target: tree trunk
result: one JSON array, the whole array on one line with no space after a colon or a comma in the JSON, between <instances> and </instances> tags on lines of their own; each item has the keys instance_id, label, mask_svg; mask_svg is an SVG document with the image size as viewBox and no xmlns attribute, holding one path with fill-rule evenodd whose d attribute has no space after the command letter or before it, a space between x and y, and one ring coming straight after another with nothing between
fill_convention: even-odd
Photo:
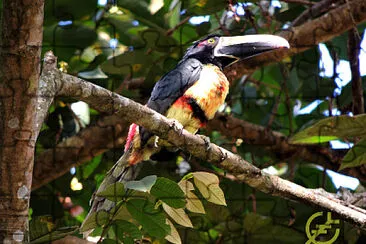
<instances>
[{"instance_id":1,"label":"tree trunk","mask_svg":"<svg viewBox=\"0 0 366 244\"><path fill-rule=\"evenodd\" d=\"M34 156L35 143L39 130L37 115L37 105L38 83L40 72L40 60L42 40L44 4L44 0L3 0L0 41L0 168L0 243L28 243L28 213Z\"/></svg>"}]
</instances>

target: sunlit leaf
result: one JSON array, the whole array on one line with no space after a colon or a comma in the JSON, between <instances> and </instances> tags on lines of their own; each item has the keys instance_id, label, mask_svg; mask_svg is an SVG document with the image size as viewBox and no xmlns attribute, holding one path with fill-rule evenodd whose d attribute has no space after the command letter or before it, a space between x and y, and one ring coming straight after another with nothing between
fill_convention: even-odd
<instances>
[{"instance_id":1,"label":"sunlit leaf","mask_svg":"<svg viewBox=\"0 0 366 244\"><path fill-rule=\"evenodd\" d=\"M182 243L181 240L180 236L178 232L171 221L168 219L166 219L167 224L169 224L171 231L171 233L165 237L165 239L172 243L176 244L180 244Z\"/></svg>"},{"instance_id":2,"label":"sunlit leaf","mask_svg":"<svg viewBox=\"0 0 366 244\"><path fill-rule=\"evenodd\" d=\"M226 203L224 194L219 185L220 184L212 184L208 186L209 192L209 196L207 199L207 201L220 205L225 205L226 207Z\"/></svg>"},{"instance_id":3,"label":"sunlit leaf","mask_svg":"<svg viewBox=\"0 0 366 244\"><path fill-rule=\"evenodd\" d=\"M203 205L199 198L192 192L194 190L194 186L193 185L190 181L186 180L183 180L179 182L179 183L180 188L182 189L186 196L186 202L187 200L186 208L190 211L196 213L203 213L204 215L205 211Z\"/></svg>"},{"instance_id":4,"label":"sunlit leaf","mask_svg":"<svg viewBox=\"0 0 366 244\"><path fill-rule=\"evenodd\" d=\"M297 144L312 144L325 142L339 138L360 137L366 137L366 126L365 128L366 120L366 115L364 114L362 115L353 116L353 117L345 115L330 117L317 122L316 124L297 133L290 139L290 143Z\"/></svg>"},{"instance_id":5,"label":"sunlit leaf","mask_svg":"<svg viewBox=\"0 0 366 244\"><path fill-rule=\"evenodd\" d=\"M187 201L186 208L190 211L196 213L200 213L205 214L205 211L202 203L198 197L193 193L192 192L188 192L186 196Z\"/></svg>"},{"instance_id":6,"label":"sunlit leaf","mask_svg":"<svg viewBox=\"0 0 366 244\"><path fill-rule=\"evenodd\" d=\"M176 223L186 227L190 227L193 228L193 226L188 216L185 212L183 208L173 208L168 205L164 203L162 205L164 210Z\"/></svg>"}]
</instances>

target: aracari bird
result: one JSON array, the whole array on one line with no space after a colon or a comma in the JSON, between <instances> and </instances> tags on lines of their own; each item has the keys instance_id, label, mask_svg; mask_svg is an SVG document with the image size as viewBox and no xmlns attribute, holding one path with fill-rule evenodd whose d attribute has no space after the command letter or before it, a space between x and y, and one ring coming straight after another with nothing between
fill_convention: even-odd
<instances>
[{"instance_id":1,"label":"aracari bird","mask_svg":"<svg viewBox=\"0 0 366 244\"><path fill-rule=\"evenodd\" d=\"M189 132L196 133L198 129L205 125L208 120L212 119L219 108L224 102L229 90L229 83L223 71L224 68L238 61L277 49L289 48L288 42L281 37L270 35L222 36L216 35L211 35L203 39L195 42L186 52L182 59L175 68L163 76L155 85L146 106L169 118L177 120ZM158 138L137 124L131 124L127 139L124 154L107 174L97 193L102 191L108 186L116 182L125 182L134 178L137 173L136 164L149 159L151 155L160 150L156 142ZM115 203L99 196L94 195L92 207L84 223L93 212L104 210L109 211ZM82 231L88 231L82 225Z\"/></svg>"}]
</instances>

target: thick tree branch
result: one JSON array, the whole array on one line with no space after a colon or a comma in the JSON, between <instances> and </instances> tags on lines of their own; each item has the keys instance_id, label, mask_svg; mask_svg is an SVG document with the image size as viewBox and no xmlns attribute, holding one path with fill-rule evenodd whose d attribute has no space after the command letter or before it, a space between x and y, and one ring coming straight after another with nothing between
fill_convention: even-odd
<instances>
[{"instance_id":1,"label":"thick tree branch","mask_svg":"<svg viewBox=\"0 0 366 244\"><path fill-rule=\"evenodd\" d=\"M55 148L46 150L40 156L36 158L33 174L32 191L54 180L68 172L71 167L77 166L108 150L114 149L120 147L122 148L128 128L129 124L116 116L112 115L103 117L95 124L82 131L77 135L73 136L58 144Z\"/></svg>"},{"instance_id":2,"label":"thick tree branch","mask_svg":"<svg viewBox=\"0 0 366 244\"><path fill-rule=\"evenodd\" d=\"M2 3L0 45L0 243L28 243L28 217L29 199L31 190L35 143L42 123L48 109L40 105L41 99L39 94L43 84L39 84L41 47L42 43L44 2L40 0L34 1L4 0Z\"/></svg>"},{"instance_id":3,"label":"thick tree branch","mask_svg":"<svg viewBox=\"0 0 366 244\"><path fill-rule=\"evenodd\" d=\"M291 49L261 55L251 59L247 62L240 62L229 67L226 72L227 77L232 80L239 78L246 74L250 73L262 66L272 62L277 62L287 57L304 51L320 43L328 41L344 32L354 28L354 25L358 24L366 20L366 1L362 0L349 0L347 4L346 3L311 21L307 22L300 26L291 28L284 30L276 34L283 37L289 41Z\"/></svg>"},{"instance_id":4,"label":"thick tree branch","mask_svg":"<svg viewBox=\"0 0 366 244\"><path fill-rule=\"evenodd\" d=\"M300 25L304 23L308 20L314 18L315 18L335 7L337 2L340 2L337 0L323 0L321 1L316 3L302 13L292 22L292 26L295 27Z\"/></svg>"},{"instance_id":5,"label":"thick tree branch","mask_svg":"<svg viewBox=\"0 0 366 244\"><path fill-rule=\"evenodd\" d=\"M61 80L48 79L48 82L61 82L56 86L59 87L57 95L72 97L86 102L92 107L104 113L117 115L129 122L135 122L167 141L196 157L216 165L234 176L240 181L245 183L252 187L269 194L282 197L301 201L305 203L312 204L336 213L345 220L361 228L366 228L366 216L363 212L356 209L341 205L336 201L327 198L310 190L276 176L268 175L238 156L214 144L210 143L209 151L207 148L207 142L202 137L191 134L185 130L177 129L177 122L170 120L145 106L139 104L103 88L75 77L62 73L56 69L56 64L54 64L54 73L60 76Z\"/></svg>"}]
</instances>

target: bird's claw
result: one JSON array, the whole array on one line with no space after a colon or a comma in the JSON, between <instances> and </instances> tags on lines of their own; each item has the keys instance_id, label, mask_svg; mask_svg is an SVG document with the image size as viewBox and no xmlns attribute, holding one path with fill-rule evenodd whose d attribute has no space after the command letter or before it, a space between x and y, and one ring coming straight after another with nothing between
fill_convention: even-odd
<instances>
[{"instance_id":1,"label":"bird's claw","mask_svg":"<svg viewBox=\"0 0 366 244\"><path fill-rule=\"evenodd\" d=\"M178 135L182 135L184 127L183 126L180 122L174 119L172 119L171 129L172 128L174 128L172 129L180 134Z\"/></svg>"},{"instance_id":2,"label":"bird's claw","mask_svg":"<svg viewBox=\"0 0 366 244\"><path fill-rule=\"evenodd\" d=\"M153 144L155 148L158 148L159 147L158 142L159 144L159 137L156 136L154 140L154 144Z\"/></svg>"},{"instance_id":3,"label":"bird's claw","mask_svg":"<svg viewBox=\"0 0 366 244\"><path fill-rule=\"evenodd\" d=\"M202 135L198 134L198 136L202 138L204 141L206 148L207 151L211 149L211 143L210 138L204 135Z\"/></svg>"}]
</instances>

